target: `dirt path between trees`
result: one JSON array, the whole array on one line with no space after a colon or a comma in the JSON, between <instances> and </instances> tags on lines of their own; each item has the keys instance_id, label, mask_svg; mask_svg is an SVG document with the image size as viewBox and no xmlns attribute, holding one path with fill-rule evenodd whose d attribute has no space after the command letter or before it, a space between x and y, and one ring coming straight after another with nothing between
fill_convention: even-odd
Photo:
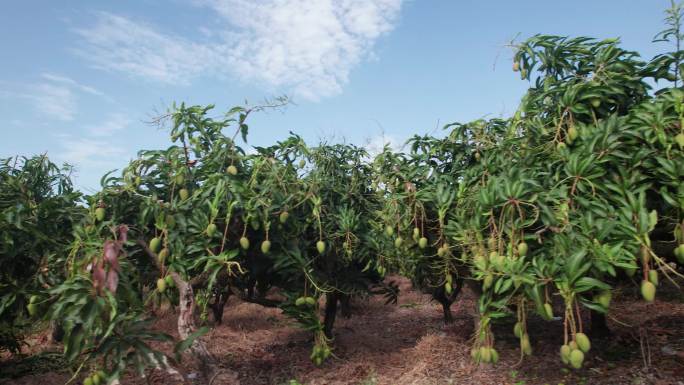
<instances>
[{"instance_id":1,"label":"dirt path between trees","mask_svg":"<svg viewBox=\"0 0 684 385\"><path fill-rule=\"evenodd\" d=\"M512 332L513 319L495 325L496 347L500 354L500 362L494 366L478 366L470 360L470 340L474 327L475 299L471 293L465 292L461 300L454 305L455 323L443 326L441 307L427 296L413 291L409 282L401 278L391 278L400 283L401 292L398 305L384 305L381 297L354 301L351 319L339 318L335 326L334 357L317 369L310 361L311 335L301 330L277 309L268 309L257 305L229 301L225 312L223 325L211 330L205 337L211 352L218 357L223 367L230 368L241 385L287 384L292 378L306 385L335 385L339 384L382 385L503 384L518 385L625 384L684 385L684 295L676 289L660 289L655 303L647 304L639 299L634 291L626 289L616 295L609 320L612 333L609 338L592 340L592 347L582 370L569 370L559 361L558 350L562 342L562 326L560 321L547 322L535 317L530 320L529 327L534 353L520 363L518 343ZM10 379L0 373L0 384L43 385L61 384L70 378L69 374L55 371ZM127 377L121 384L165 384L163 377L153 375L146 379ZM172 334L176 333L175 316L167 315L159 319L158 327ZM187 375L193 373L193 362L185 359L181 365ZM30 351L41 350L41 337L37 336L29 342L34 344ZM7 370L14 361L6 358L0 364L0 372ZM189 384L199 383L190 379Z\"/></svg>"}]
</instances>

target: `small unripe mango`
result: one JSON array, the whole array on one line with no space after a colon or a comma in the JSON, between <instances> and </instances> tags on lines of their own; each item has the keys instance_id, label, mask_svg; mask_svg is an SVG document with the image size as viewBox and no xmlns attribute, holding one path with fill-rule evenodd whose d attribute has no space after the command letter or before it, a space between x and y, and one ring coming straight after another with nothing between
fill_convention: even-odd
<instances>
[{"instance_id":1,"label":"small unripe mango","mask_svg":"<svg viewBox=\"0 0 684 385\"><path fill-rule=\"evenodd\" d=\"M397 237L394 242L395 247L397 248L401 247L401 246L403 242L403 238L401 237Z\"/></svg>"},{"instance_id":2,"label":"small unripe mango","mask_svg":"<svg viewBox=\"0 0 684 385\"><path fill-rule=\"evenodd\" d=\"M547 319L552 319L554 315L552 306L548 303L546 303L544 304L544 308L545 314Z\"/></svg>"},{"instance_id":3,"label":"small unripe mango","mask_svg":"<svg viewBox=\"0 0 684 385\"><path fill-rule=\"evenodd\" d=\"M98 207L95 211L95 215L98 222L100 222L104 220L106 212L104 208L102 207Z\"/></svg>"},{"instance_id":4,"label":"small unripe mango","mask_svg":"<svg viewBox=\"0 0 684 385\"><path fill-rule=\"evenodd\" d=\"M520 322L516 322L513 329L514 333L514 334L517 338L521 338L521 337L523 333L522 323Z\"/></svg>"},{"instance_id":5,"label":"small unripe mango","mask_svg":"<svg viewBox=\"0 0 684 385\"><path fill-rule=\"evenodd\" d=\"M643 298L648 302L653 302L655 297L656 289L655 285L651 282L647 280L643 280L641 284L641 293Z\"/></svg>"},{"instance_id":6,"label":"small unripe mango","mask_svg":"<svg viewBox=\"0 0 684 385\"><path fill-rule=\"evenodd\" d=\"M521 339L521 348L524 354L527 355L531 355L532 353L532 349L528 334L524 333Z\"/></svg>"},{"instance_id":7,"label":"small unripe mango","mask_svg":"<svg viewBox=\"0 0 684 385\"><path fill-rule=\"evenodd\" d=\"M213 237L217 230L217 228L216 224L212 223L211 223L207 226L206 231L206 232L209 237Z\"/></svg>"},{"instance_id":8,"label":"small unripe mango","mask_svg":"<svg viewBox=\"0 0 684 385\"><path fill-rule=\"evenodd\" d=\"M394 233L394 229L393 227L388 225L385 229L385 234L386 232L387 236L392 236Z\"/></svg>"},{"instance_id":9,"label":"small unripe mango","mask_svg":"<svg viewBox=\"0 0 684 385\"><path fill-rule=\"evenodd\" d=\"M582 333L576 333L575 338L578 347L581 351L585 353L589 351L591 347L591 344L589 339L586 334Z\"/></svg>"},{"instance_id":10,"label":"small unripe mango","mask_svg":"<svg viewBox=\"0 0 684 385\"><path fill-rule=\"evenodd\" d=\"M158 253L161 247L161 240L157 237L153 237L149 244L149 246L150 250L154 253Z\"/></svg>"},{"instance_id":11,"label":"small unripe mango","mask_svg":"<svg viewBox=\"0 0 684 385\"><path fill-rule=\"evenodd\" d=\"M38 305L37 305L34 303L29 303L27 306L27 310L30 316L35 316L37 313L38 309Z\"/></svg>"},{"instance_id":12,"label":"small unripe mango","mask_svg":"<svg viewBox=\"0 0 684 385\"><path fill-rule=\"evenodd\" d=\"M189 191L186 189L184 188L179 190L179 196L182 201L184 201L188 199L189 197Z\"/></svg>"},{"instance_id":13,"label":"small unripe mango","mask_svg":"<svg viewBox=\"0 0 684 385\"><path fill-rule=\"evenodd\" d=\"M419 248L423 249L427 247L428 243L428 241L426 237L421 237L418 242Z\"/></svg>"},{"instance_id":14,"label":"small unripe mango","mask_svg":"<svg viewBox=\"0 0 684 385\"><path fill-rule=\"evenodd\" d=\"M245 250L249 249L250 243L249 239L246 237L244 236L240 238L239 242L241 247Z\"/></svg>"},{"instance_id":15,"label":"small unripe mango","mask_svg":"<svg viewBox=\"0 0 684 385\"><path fill-rule=\"evenodd\" d=\"M571 351L569 359L570 363L573 368L577 369L581 368L584 360L584 353L580 350L578 349Z\"/></svg>"},{"instance_id":16,"label":"small unripe mango","mask_svg":"<svg viewBox=\"0 0 684 385\"><path fill-rule=\"evenodd\" d=\"M163 264L169 254L169 250L166 248L162 248L162 249L158 254L158 258L159 262Z\"/></svg>"},{"instance_id":17,"label":"small unripe mango","mask_svg":"<svg viewBox=\"0 0 684 385\"><path fill-rule=\"evenodd\" d=\"M648 278L651 283L656 286L658 286L659 282L659 276L657 270L650 270L648 274Z\"/></svg>"},{"instance_id":18,"label":"small unripe mango","mask_svg":"<svg viewBox=\"0 0 684 385\"><path fill-rule=\"evenodd\" d=\"M560 349L560 353L561 359L564 364L568 364L570 359L570 355L572 351L572 350L569 345L562 345Z\"/></svg>"},{"instance_id":19,"label":"small unripe mango","mask_svg":"<svg viewBox=\"0 0 684 385\"><path fill-rule=\"evenodd\" d=\"M271 245L271 242L268 240L264 240L261 245L261 249L262 253L267 254L269 253Z\"/></svg>"},{"instance_id":20,"label":"small unripe mango","mask_svg":"<svg viewBox=\"0 0 684 385\"><path fill-rule=\"evenodd\" d=\"M160 277L157 281L157 288L160 293L163 293L166 289L166 283L165 279L161 278Z\"/></svg>"}]
</instances>

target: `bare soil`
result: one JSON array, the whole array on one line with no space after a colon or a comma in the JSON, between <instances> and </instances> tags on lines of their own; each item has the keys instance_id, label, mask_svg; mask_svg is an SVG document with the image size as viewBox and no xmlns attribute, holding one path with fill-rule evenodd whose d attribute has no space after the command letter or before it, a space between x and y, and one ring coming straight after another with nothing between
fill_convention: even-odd
<instances>
[{"instance_id":1,"label":"bare soil","mask_svg":"<svg viewBox=\"0 0 684 385\"><path fill-rule=\"evenodd\" d=\"M609 317L610 336L602 339L592 338L592 348L581 370L570 370L561 363L558 353L562 340L562 321L546 321L536 318L530 319L529 328L534 354L521 361L518 343L512 332L513 319L499 323L493 328L501 361L496 365L475 365L470 358L470 339L474 329L475 297L467 291L453 307L455 323L443 326L441 307L427 296L413 290L409 282L403 278L391 277L400 284L401 292L398 305L384 305L382 297L354 301L351 319L338 317L335 327L334 356L317 369L310 361L311 335L301 330L278 310L232 300L227 304L223 324L213 329L203 338L228 374L213 384L237 384L246 385L287 384L294 379L306 385L356 384L361 385L396 385L487 384L520 385L623 384L684 385L684 293L669 283L662 283L655 303L648 304L638 298L636 289L625 288L615 296ZM30 358L0 356L0 384L42 385L63 384L72 376L53 362L58 355L47 355L43 361L33 358L30 374L10 379ZM31 337L26 353L60 350L59 346L49 346L45 333ZM123 379L122 384L170 384L159 372L144 379L133 376ZM175 317L169 314L159 318L157 327L177 336ZM179 366L186 377L196 375L196 364L185 358ZM187 384L200 384L198 379L188 379Z\"/></svg>"}]
</instances>

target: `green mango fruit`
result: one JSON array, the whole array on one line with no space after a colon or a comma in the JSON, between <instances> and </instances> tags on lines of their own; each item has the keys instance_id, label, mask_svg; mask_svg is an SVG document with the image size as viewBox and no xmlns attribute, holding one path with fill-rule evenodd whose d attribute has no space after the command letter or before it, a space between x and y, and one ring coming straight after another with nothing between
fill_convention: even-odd
<instances>
[{"instance_id":1,"label":"green mango fruit","mask_svg":"<svg viewBox=\"0 0 684 385\"><path fill-rule=\"evenodd\" d=\"M656 270L649 270L648 277L648 279L653 285L658 286L659 282L659 278L658 271Z\"/></svg>"},{"instance_id":2,"label":"green mango fruit","mask_svg":"<svg viewBox=\"0 0 684 385\"><path fill-rule=\"evenodd\" d=\"M104 220L106 212L104 207L98 207L95 211L95 215L98 222L100 222Z\"/></svg>"},{"instance_id":3,"label":"green mango fruit","mask_svg":"<svg viewBox=\"0 0 684 385\"><path fill-rule=\"evenodd\" d=\"M271 242L268 240L264 240L261 245L261 249L262 253L267 254L269 253L271 246Z\"/></svg>"},{"instance_id":4,"label":"green mango fruit","mask_svg":"<svg viewBox=\"0 0 684 385\"><path fill-rule=\"evenodd\" d=\"M522 350L525 355L531 355L532 353L532 349L528 334L524 333L521 339L521 346Z\"/></svg>"},{"instance_id":5,"label":"green mango fruit","mask_svg":"<svg viewBox=\"0 0 684 385\"><path fill-rule=\"evenodd\" d=\"M546 303L544 304L544 308L545 314L547 319L552 319L554 315L553 313L553 309L551 305L552 304Z\"/></svg>"},{"instance_id":6,"label":"green mango fruit","mask_svg":"<svg viewBox=\"0 0 684 385\"><path fill-rule=\"evenodd\" d=\"M571 347L569 345L565 344L566 345L562 345L560 349L560 353L561 359L564 364L569 364L570 360L570 355L572 351Z\"/></svg>"},{"instance_id":7,"label":"green mango fruit","mask_svg":"<svg viewBox=\"0 0 684 385\"><path fill-rule=\"evenodd\" d=\"M188 199L189 197L189 191L186 189L184 188L179 190L179 196L182 202Z\"/></svg>"},{"instance_id":8,"label":"green mango fruit","mask_svg":"<svg viewBox=\"0 0 684 385\"><path fill-rule=\"evenodd\" d=\"M589 351L591 347L591 344L589 339L587 335L583 333L576 333L575 338L577 345L580 350L585 353Z\"/></svg>"},{"instance_id":9,"label":"green mango fruit","mask_svg":"<svg viewBox=\"0 0 684 385\"><path fill-rule=\"evenodd\" d=\"M680 133L675 136L675 140L678 145L680 149L684 149L684 133Z\"/></svg>"},{"instance_id":10,"label":"green mango fruit","mask_svg":"<svg viewBox=\"0 0 684 385\"><path fill-rule=\"evenodd\" d=\"M491 358L491 362L492 364L496 364L497 363L499 359L499 355L497 351L493 348L490 349Z\"/></svg>"},{"instance_id":11,"label":"green mango fruit","mask_svg":"<svg viewBox=\"0 0 684 385\"><path fill-rule=\"evenodd\" d=\"M399 236L395 239L394 244L396 248L400 248L403 242L403 238Z\"/></svg>"},{"instance_id":12,"label":"green mango fruit","mask_svg":"<svg viewBox=\"0 0 684 385\"><path fill-rule=\"evenodd\" d=\"M577 369L581 368L584 360L584 353L580 350L578 349L571 351L569 359L570 363L573 368Z\"/></svg>"},{"instance_id":13,"label":"green mango fruit","mask_svg":"<svg viewBox=\"0 0 684 385\"><path fill-rule=\"evenodd\" d=\"M158 253L161 247L161 242L160 238L156 237L155 237L150 241L149 246L150 250L154 253Z\"/></svg>"},{"instance_id":14,"label":"green mango fruit","mask_svg":"<svg viewBox=\"0 0 684 385\"><path fill-rule=\"evenodd\" d=\"M245 236L244 236L240 238L239 242L241 247L245 250L249 249L250 243L249 239Z\"/></svg>"},{"instance_id":15,"label":"green mango fruit","mask_svg":"<svg viewBox=\"0 0 684 385\"><path fill-rule=\"evenodd\" d=\"M651 282L647 280L643 280L641 284L641 293L643 298L648 302L653 302L655 297L656 289L655 285Z\"/></svg>"},{"instance_id":16,"label":"green mango fruit","mask_svg":"<svg viewBox=\"0 0 684 385\"><path fill-rule=\"evenodd\" d=\"M161 249L161 250L158 254L158 259L161 264L163 264L168 256L169 254L169 250L165 247Z\"/></svg>"},{"instance_id":17,"label":"green mango fruit","mask_svg":"<svg viewBox=\"0 0 684 385\"><path fill-rule=\"evenodd\" d=\"M207 226L206 231L206 232L209 237L213 237L217 230L217 228L216 224L212 223L211 223Z\"/></svg>"},{"instance_id":18,"label":"green mango fruit","mask_svg":"<svg viewBox=\"0 0 684 385\"><path fill-rule=\"evenodd\" d=\"M418 242L419 248L423 249L427 247L428 243L428 239L425 237L421 237Z\"/></svg>"},{"instance_id":19,"label":"green mango fruit","mask_svg":"<svg viewBox=\"0 0 684 385\"><path fill-rule=\"evenodd\" d=\"M679 263L682 264L684 264L684 244L680 244L675 250L675 254Z\"/></svg>"},{"instance_id":20,"label":"green mango fruit","mask_svg":"<svg viewBox=\"0 0 684 385\"><path fill-rule=\"evenodd\" d=\"M480 349L480 357L482 362L487 363L491 362L491 352L490 348L483 346Z\"/></svg>"},{"instance_id":21,"label":"green mango fruit","mask_svg":"<svg viewBox=\"0 0 684 385\"><path fill-rule=\"evenodd\" d=\"M387 236L392 236L394 233L394 229L393 227L388 225L385 229L385 234L386 232Z\"/></svg>"},{"instance_id":22,"label":"green mango fruit","mask_svg":"<svg viewBox=\"0 0 684 385\"><path fill-rule=\"evenodd\" d=\"M523 333L522 323L520 322L516 322L513 329L515 337L520 338L522 338L521 337Z\"/></svg>"},{"instance_id":23,"label":"green mango fruit","mask_svg":"<svg viewBox=\"0 0 684 385\"><path fill-rule=\"evenodd\" d=\"M29 303L27 306L27 310L30 316L32 316L32 317L36 315L38 311L38 305L34 303Z\"/></svg>"}]
</instances>

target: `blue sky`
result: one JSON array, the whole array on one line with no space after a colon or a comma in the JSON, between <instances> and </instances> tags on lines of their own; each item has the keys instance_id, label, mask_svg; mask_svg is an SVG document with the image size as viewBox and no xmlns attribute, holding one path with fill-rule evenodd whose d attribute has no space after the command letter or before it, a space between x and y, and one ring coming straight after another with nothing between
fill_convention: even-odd
<instances>
[{"instance_id":1,"label":"blue sky","mask_svg":"<svg viewBox=\"0 0 684 385\"><path fill-rule=\"evenodd\" d=\"M5 2L0 10L0 129L0 157L46 153L56 161L73 163L77 168L76 185L89 193L98 187L100 176L106 171L124 166L140 149L167 147L167 133L145 123L175 101L190 104L217 104L217 114L245 101L255 104L267 97L288 94L296 104L281 112L262 113L251 117L249 145L268 145L294 131L313 144L320 139L351 142L376 148L386 141L397 146L415 133L439 133L439 127L449 122L510 115L528 85L511 72L512 51L505 45L519 33L519 40L537 33L607 38L620 36L624 46L649 58L667 47L650 43L653 36L662 29L663 12L670 2L666 0L485 1L455 0L235 0L23 1Z\"/></svg>"}]
</instances>

